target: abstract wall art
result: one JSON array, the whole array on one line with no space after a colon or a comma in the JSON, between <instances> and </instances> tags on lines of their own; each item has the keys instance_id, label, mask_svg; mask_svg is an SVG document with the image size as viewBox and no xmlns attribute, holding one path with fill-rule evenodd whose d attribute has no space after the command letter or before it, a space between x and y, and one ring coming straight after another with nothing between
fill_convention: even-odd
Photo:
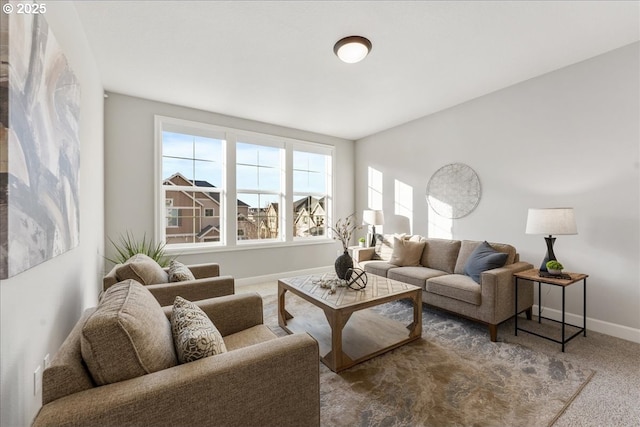
<instances>
[{"instance_id":1,"label":"abstract wall art","mask_svg":"<svg viewBox=\"0 0 640 427\"><path fill-rule=\"evenodd\" d=\"M80 156L79 124L80 114L80 84L49 27L44 14L29 14L7 13L0 14L0 54L1 58L0 79L0 279L11 277L61 254L77 246L79 242L79 178Z\"/></svg>"}]
</instances>

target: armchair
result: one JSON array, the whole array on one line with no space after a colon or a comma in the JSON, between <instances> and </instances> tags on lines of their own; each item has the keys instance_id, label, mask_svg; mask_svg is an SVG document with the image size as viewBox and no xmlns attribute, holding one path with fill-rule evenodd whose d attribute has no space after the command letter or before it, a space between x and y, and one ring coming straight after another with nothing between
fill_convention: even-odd
<instances>
[{"instance_id":1,"label":"armchair","mask_svg":"<svg viewBox=\"0 0 640 427\"><path fill-rule=\"evenodd\" d=\"M177 282L169 282L167 276L170 269L161 267L148 257L139 254L123 264L116 264L103 279L103 291L123 280L132 278L146 286L162 306L172 305L176 296L180 296L190 301L198 301L221 296L234 294L234 278L230 276L220 276L220 268L218 263L210 263L196 264L187 266L196 279ZM134 263L143 266L135 275L132 275L129 266Z\"/></svg>"},{"instance_id":2,"label":"armchair","mask_svg":"<svg viewBox=\"0 0 640 427\"><path fill-rule=\"evenodd\" d=\"M100 386L95 385L82 356L81 343L84 324L96 308L87 310L62 345L43 377L43 406L34 420L33 427L54 426L249 426L320 426L318 343L307 334L296 334L278 338L263 322L262 299L258 294L242 294L221 297L195 302L210 317L224 338L227 352L122 381ZM165 315L170 316L171 307L163 307Z\"/></svg>"}]
</instances>

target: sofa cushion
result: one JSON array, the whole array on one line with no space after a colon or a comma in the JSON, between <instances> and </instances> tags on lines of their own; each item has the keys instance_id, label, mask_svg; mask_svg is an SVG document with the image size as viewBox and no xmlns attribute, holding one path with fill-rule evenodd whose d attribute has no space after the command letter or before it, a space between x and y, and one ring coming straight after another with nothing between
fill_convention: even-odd
<instances>
[{"instance_id":1,"label":"sofa cushion","mask_svg":"<svg viewBox=\"0 0 640 427\"><path fill-rule=\"evenodd\" d=\"M454 273L459 274L464 274L464 268L470 255L479 245L483 243L482 241L475 241L463 240L461 246L455 268ZM497 252L507 253L507 259L504 265L509 265L513 263L516 258L516 250L512 245L490 242L489 243Z\"/></svg>"},{"instance_id":2,"label":"sofa cushion","mask_svg":"<svg viewBox=\"0 0 640 427\"><path fill-rule=\"evenodd\" d=\"M168 275L158 263L148 256L144 254L136 254L130 258L116 270L116 276L118 281L123 281L129 279L134 280L144 285L148 285L164 283L168 283Z\"/></svg>"},{"instance_id":3,"label":"sofa cushion","mask_svg":"<svg viewBox=\"0 0 640 427\"><path fill-rule=\"evenodd\" d=\"M455 274L450 274L428 279L426 283L426 291L436 294L472 304L477 305L481 305L481 286L468 276Z\"/></svg>"},{"instance_id":4,"label":"sofa cushion","mask_svg":"<svg viewBox=\"0 0 640 427\"><path fill-rule=\"evenodd\" d=\"M421 240L425 242L425 247L421 259L420 264L430 268L443 271L447 273L453 273L461 246L461 241L457 240L440 239L432 238L424 238Z\"/></svg>"},{"instance_id":5,"label":"sofa cushion","mask_svg":"<svg viewBox=\"0 0 640 427\"><path fill-rule=\"evenodd\" d=\"M170 324L158 302L146 288L134 280L126 280L110 287L103 295L96 309L89 317L82 328L81 347L82 356L95 383L101 385L118 382L169 368L177 364Z\"/></svg>"},{"instance_id":6,"label":"sofa cushion","mask_svg":"<svg viewBox=\"0 0 640 427\"><path fill-rule=\"evenodd\" d=\"M409 266L407 267L401 267L390 269L387 274L388 278L421 287L424 291L425 288L426 280L430 278L440 276L446 274L445 272L420 266L415 267Z\"/></svg>"},{"instance_id":7,"label":"sofa cushion","mask_svg":"<svg viewBox=\"0 0 640 427\"><path fill-rule=\"evenodd\" d=\"M397 266L384 261L366 261L360 263L365 272L373 274L384 277L386 277L389 270L394 268L398 268Z\"/></svg>"},{"instance_id":8,"label":"sofa cushion","mask_svg":"<svg viewBox=\"0 0 640 427\"><path fill-rule=\"evenodd\" d=\"M225 343L228 351L231 351L274 339L278 337L266 326L261 324L252 327L224 337Z\"/></svg>"},{"instance_id":9,"label":"sofa cushion","mask_svg":"<svg viewBox=\"0 0 640 427\"><path fill-rule=\"evenodd\" d=\"M195 280L194 275L188 267L182 263L175 260L171 260L168 271L168 278L169 282L177 282L182 281Z\"/></svg>"},{"instance_id":10,"label":"sofa cushion","mask_svg":"<svg viewBox=\"0 0 640 427\"><path fill-rule=\"evenodd\" d=\"M176 352L179 363L186 363L223 353L227 351L224 341L221 334L206 314L195 304L177 295L173 305L171 317L171 328Z\"/></svg>"},{"instance_id":11,"label":"sofa cushion","mask_svg":"<svg viewBox=\"0 0 640 427\"><path fill-rule=\"evenodd\" d=\"M504 266L508 256L506 253L499 252L494 249L485 241L476 247L469 257L464 269L465 274L471 277L475 282L480 283L480 274L484 271Z\"/></svg>"},{"instance_id":12,"label":"sofa cushion","mask_svg":"<svg viewBox=\"0 0 640 427\"><path fill-rule=\"evenodd\" d=\"M389 263L399 266L419 266L420 261L425 244L424 242L407 240L394 237L393 251Z\"/></svg>"}]
</instances>

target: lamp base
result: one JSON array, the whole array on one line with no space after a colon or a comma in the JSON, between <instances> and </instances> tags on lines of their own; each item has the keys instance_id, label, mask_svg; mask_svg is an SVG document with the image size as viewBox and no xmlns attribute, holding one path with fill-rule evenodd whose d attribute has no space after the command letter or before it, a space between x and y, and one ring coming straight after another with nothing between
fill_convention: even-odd
<instances>
[{"instance_id":1,"label":"lamp base","mask_svg":"<svg viewBox=\"0 0 640 427\"><path fill-rule=\"evenodd\" d=\"M376 244L376 236L375 225L372 225L372 231L370 243L370 247L374 247Z\"/></svg>"},{"instance_id":2,"label":"lamp base","mask_svg":"<svg viewBox=\"0 0 640 427\"><path fill-rule=\"evenodd\" d=\"M546 266L546 263L551 260L557 260L553 250L553 246L556 239L550 235L547 237L545 237L545 239L547 247L547 252L545 257L542 262L541 266L539 270L542 272L548 272L548 270Z\"/></svg>"}]
</instances>

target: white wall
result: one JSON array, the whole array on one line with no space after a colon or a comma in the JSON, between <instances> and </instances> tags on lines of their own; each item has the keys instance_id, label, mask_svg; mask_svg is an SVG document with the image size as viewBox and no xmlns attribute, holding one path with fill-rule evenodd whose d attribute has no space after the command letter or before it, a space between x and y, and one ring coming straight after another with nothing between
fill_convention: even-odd
<instances>
[{"instance_id":1,"label":"white wall","mask_svg":"<svg viewBox=\"0 0 640 427\"><path fill-rule=\"evenodd\" d=\"M117 241L118 236L128 231L141 238L144 232L150 238L154 233L154 115L159 115L316 142L335 146L336 172L336 189L335 200L337 217L343 217L354 211L354 180L353 175L354 153L354 142L350 141L257 122L114 93L110 93L105 103L105 169L106 237ZM335 259L339 243L331 243L261 249L223 251L178 256L185 263L220 262L222 274L229 274L238 279L272 275L285 272L298 271L332 265ZM109 254L113 250L108 243L106 250Z\"/></svg>"},{"instance_id":2,"label":"white wall","mask_svg":"<svg viewBox=\"0 0 640 427\"><path fill-rule=\"evenodd\" d=\"M373 167L384 174L384 208L386 218L394 214L394 180L399 180L413 188L413 233L428 235L428 221L437 219L435 214L430 215L425 199L426 185L432 174L446 164L460 162L471 166L479 176L483 195L475 212L451 223L450 234L455 238L513 243L524 259L538 267L546 251L543 236L524 235L527 209L531 207L575 207L579 235L556 237L555 253L567 270L589 273L587 304L588 328L640 342L640 251L639 116L639 44L636 43L487 95L446 110L360 140L356 142L356 205L358 213L367 206L367 167ZM567 311L582 314L581 284L567 288ZM557 289L543 290L543 306L559 310L561 297ZM386 225L385 232L398 231Z\"/></svg>"},{"instance_id":3,"label":"white wall","mask_svg":"<svg viewBox=\"0 0 640 427\"><path fill-rule=\"evenodd\" d=\"M80 185L80 245L66 253L6 280L0 282L1 389L0 424L4 427L29 425L41 405L41 392L34 395L34 371L38 365L42 365L45 354L49 353L52 358L85 308L96 304L103 265L104 238L103 193L103 90L98 72L74 8L69 2L47 2L46 18L57 40L80 81L82 95L81 102L80 135L81 146Z\"/></svg>"}]
</instances>

